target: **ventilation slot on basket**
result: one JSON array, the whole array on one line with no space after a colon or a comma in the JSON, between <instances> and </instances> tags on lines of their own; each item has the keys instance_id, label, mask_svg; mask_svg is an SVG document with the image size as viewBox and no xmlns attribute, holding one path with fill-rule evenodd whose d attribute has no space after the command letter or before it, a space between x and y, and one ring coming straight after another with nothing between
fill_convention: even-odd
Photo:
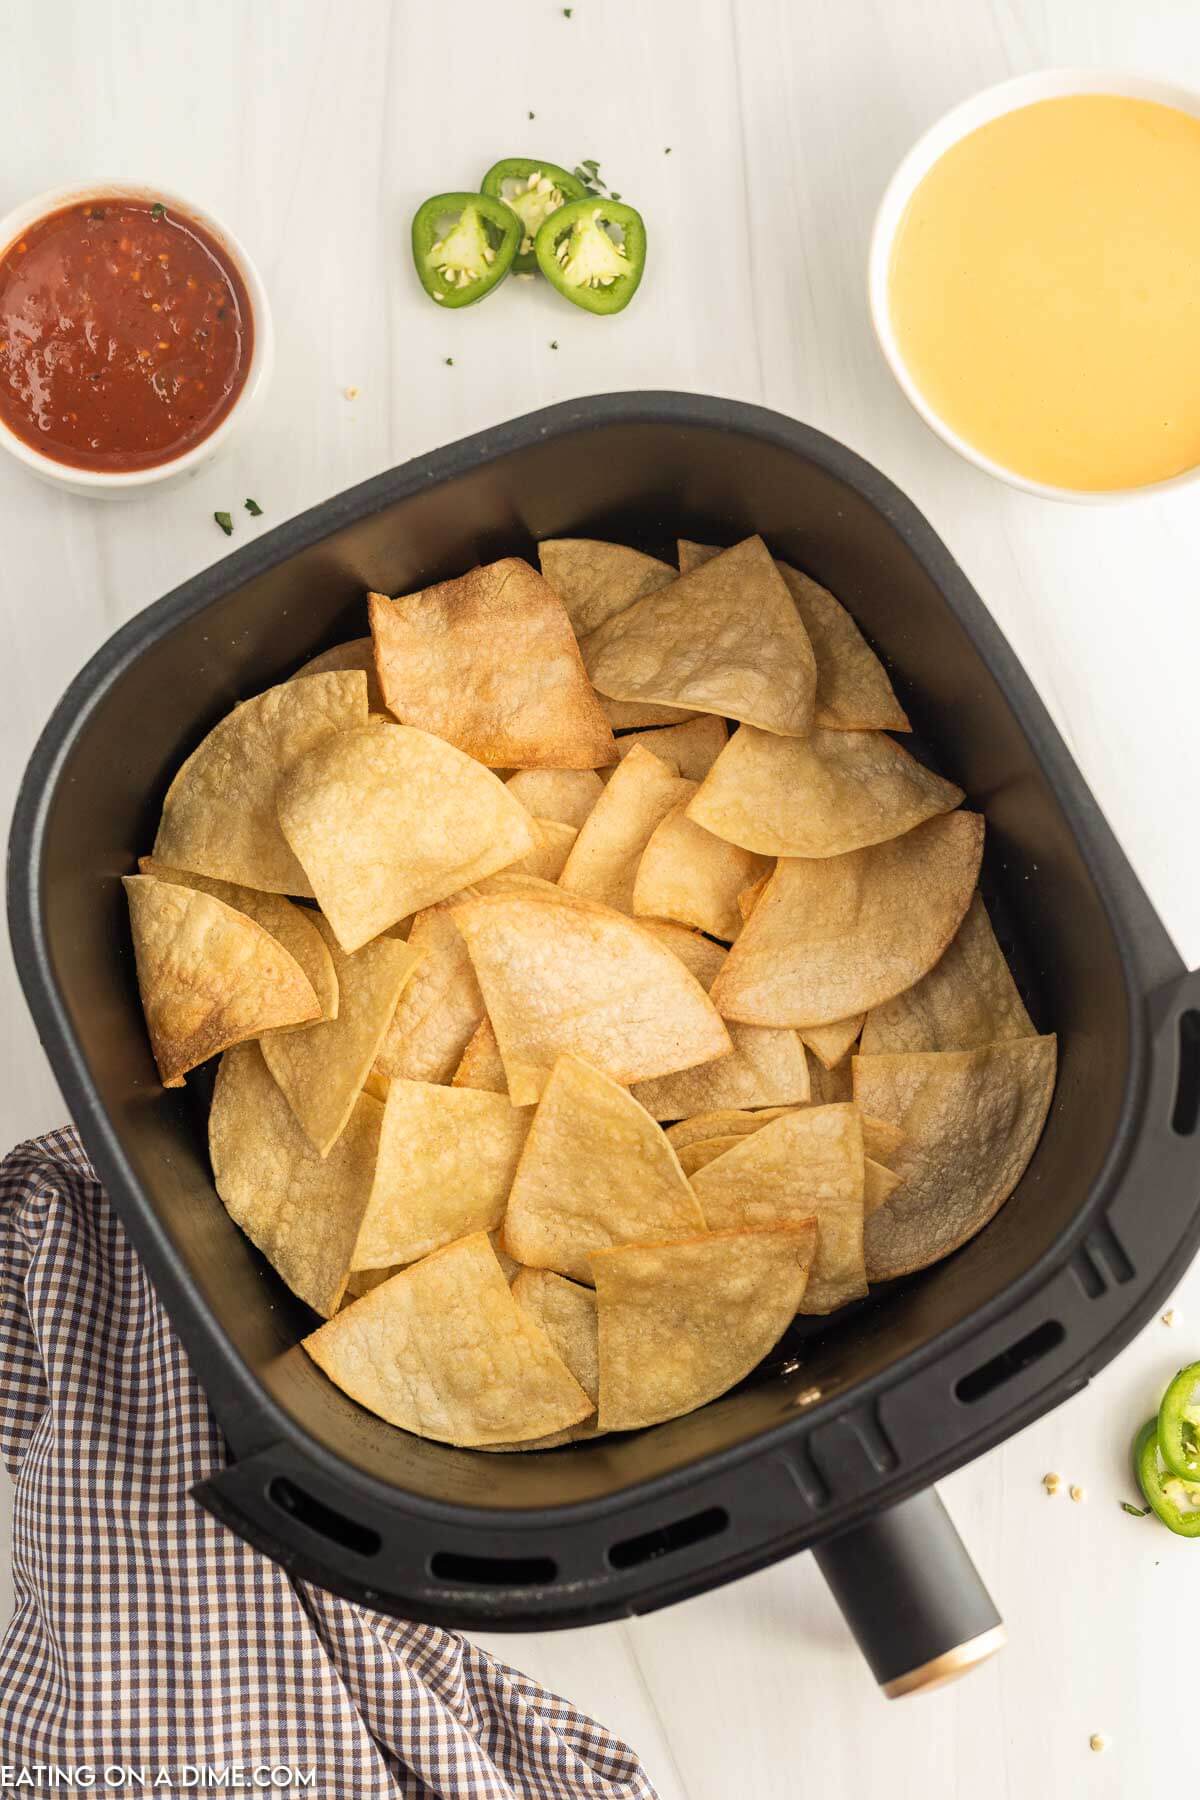
<instances>
[{"instance_id":1,"label":"ventilation slot on basket","mask_svg":"<svg viewBox=\"0 0 1200 1800\"><path fill-rule=\"evenodd\" d=\"M612 1545L607 1554L607 1560L614 1569L625 1570L637 1567L720 1534L728 1527L729 1517L724 1508L714 1507Z\"/></svg>"},{"instance_id":2,"label":"ventilation slot on basket","mask_svg":"<svg viewBox=\"0 0 1200 1800\"><path fill-rule=\"evenodd\" d=\"M1178 1135L1189 1136L1194 1134L1200 1121L1200 1012L1189 1010L1181 1015L1179 1022L1179 1049L1178 1076L1175 1103L1171 1121L1173 1131Z\"/></svg>"},{"instance_id":3,"label":"ventilation slot on basket","mask_svg":"<svg viewBox=\"0 0 1200 1800\"><path fill-rule=\"evenodd\" d=\"M551 1557L491 1557L439 1550L432 1557L429 1565L431 1574L437 1579L451 1584L475 1587L523 1587L548 1585L557 1579L557 1564Z\"/></svg>"},{"instance_id":4,"label":"ventilation slot on basket","mask_svg":"<svg viewBox=\"0 0 1200 1800\"><path fill-rule=\"evenodd\" d=\"M1063 1342L1066 1334L1062 1324L1051 1319L1039 1326L1005 1350L958 1380L953 1389L957 1398L968 1405L979 1401L1034 1364Z\"/></svg>"},{"instance_id":5,"label":"ventilation slot on basket","mask_svg":"<svg viewBox=\"0 0 1200 1800\"><path fill-rule=\"evenodd\" d=\"M268 1496L280 1509L312 1531L360 1556L371 1557L378 1554L382 1546L382 1539L376 1531L355 1521L298 1487L286 1477L277 1476L269 1483Z\"/></svg>"}]
</instances>

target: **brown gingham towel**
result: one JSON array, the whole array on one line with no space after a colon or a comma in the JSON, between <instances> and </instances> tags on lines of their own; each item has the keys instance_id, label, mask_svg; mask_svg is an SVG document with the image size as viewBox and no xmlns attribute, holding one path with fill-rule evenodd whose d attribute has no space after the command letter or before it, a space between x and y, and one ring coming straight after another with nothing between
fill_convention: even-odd
<instances>
[{"instance_id":1,"label":"brown gingham towel","mask_svg":"<svg viewBox=\"0 0 1200 1800\"><path fill-rule=\"evenodd\" d=\"M316 1770L315 1782L294 1790L332 1800L401 1796L430 1800L655 1800L634 1753L588 1717L453 1633L398 1621L292 1580L197 1506L188 1488L226 1461L226 1448L184 1354L74 1132L65 1129L16 1148L0 1165L0 1450L16 1484L14 1543L15 1614L0 1647L0 1764L164 1769L243 1767L248 1788L254 1769Z\"/></svg>"}]
</instances>

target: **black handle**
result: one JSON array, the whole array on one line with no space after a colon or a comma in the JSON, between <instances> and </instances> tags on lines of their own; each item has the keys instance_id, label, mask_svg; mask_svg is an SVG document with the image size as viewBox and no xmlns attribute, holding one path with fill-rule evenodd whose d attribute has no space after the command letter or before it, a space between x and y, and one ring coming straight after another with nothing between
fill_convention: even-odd
<instances>
[{"instance_id":1,"label":"black handle","mask_svg":"<svg viewBox=\"0 0 1200 1800\"><path fill-rule=\"evenodd\" d=\"M941 1684L967 1672L1003 1646L1006 1636L1001 1618L936 1490L928 1489L815 1548L813 1553L884 1695L893 1699Z\"/></svg>"}]
</instances>

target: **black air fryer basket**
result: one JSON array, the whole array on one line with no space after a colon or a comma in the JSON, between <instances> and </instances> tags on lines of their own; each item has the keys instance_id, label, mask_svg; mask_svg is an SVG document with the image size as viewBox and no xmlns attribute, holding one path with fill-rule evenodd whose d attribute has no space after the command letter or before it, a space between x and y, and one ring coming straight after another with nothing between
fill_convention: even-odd
<instances>
[{"instance_id":1,"label":"black air fryer basket","mask_svg":"<svg viewBox=\"0 0 1200 1800\"><path fill-rule=\"evenodd\" d=\"M10 844L9 899L15 957L43 1042L84 1141L203 1381L232 1456L197 1496L240 1534L305 1579L404 1616L489 1629L563 1627L653 1609L813 1545L883 1682L893 1685L965 1640L990 1648L998 1621L929 1485L1075 1392L1125 1344L1181 1274L1200 1234L1200 981L1187 973L1024 674L960 571L921 515L871 466L821 434L759 408L686 395L646 393L587 399L547 409L381 475L257 540L142 613L92 658L55 711L26 772ZM287 675L321 648L364 632L364 591L405 592L558 534L606 536L672 558L675 535L726 543L753 532L837 593L883 656L923 746L988 820L984 892L1038 1028L1060 1034L1059 1082L1043 1139L1017 1191L985 1231L951 1258L786 1342L749 1382L701 1411L651 1430L556 1451L497 1457L418 1440L375 1419L337 1391L297 1346L314 1321L223 1212L205 1149L206 1095L158 1087L142 1022L120 878L150 844L169 775L234 703Z\"/></svg>"}]
</instances>

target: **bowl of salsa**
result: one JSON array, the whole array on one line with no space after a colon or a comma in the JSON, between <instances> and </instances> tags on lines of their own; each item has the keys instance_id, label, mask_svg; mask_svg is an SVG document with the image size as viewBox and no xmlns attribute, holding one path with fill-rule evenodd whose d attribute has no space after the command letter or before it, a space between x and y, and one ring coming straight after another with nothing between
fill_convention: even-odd
<instances>
[{"instance_id":1,"label":"bowl of salsa","mask_svg":"<svg viewBox=\"0 0 1200 1800\"><path fill-rule=\"evenodd\" d=\"M1044 498L1105 502L1196 481L1200 466L1200 94L1174 83L1104 69L1058 69L1019 77L979 93L939 120L905 157L883 197L871 244L868 283L875 332L894 375L918 413L955 450L993 475Z\"/></svg>"},{"instance_id":2,"label":"bowl of salsa","mask_svg":"<svg viewBox=\"0 0 1200 1800\"><path fill-rule=\"evenodd\" d=\"M107 182L45 193L0 219L0 444L35 473L75 492L99 496L125 493L177 477L216 454L260 402L272 367L273 337L265 290L250 258L231 233L203 210L164 190Z\"/></svg>"}]
</instances>

